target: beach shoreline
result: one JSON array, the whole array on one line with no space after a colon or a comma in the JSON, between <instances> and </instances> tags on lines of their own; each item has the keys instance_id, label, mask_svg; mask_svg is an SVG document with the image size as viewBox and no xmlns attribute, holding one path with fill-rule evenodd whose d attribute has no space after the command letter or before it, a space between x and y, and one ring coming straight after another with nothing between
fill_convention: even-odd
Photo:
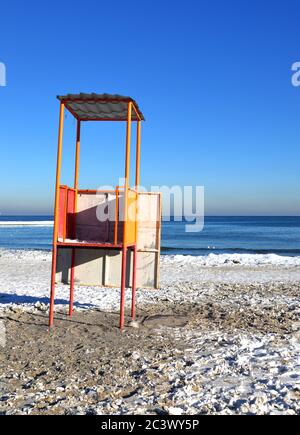
<instances>
[{"instance_id":1,"label":"beach shoreline","mask_svg":"<svg viewBox=\"0 0 300 435\"><path fill-rule=\"evenodd\" d=\"M299 353L300 334L299 313L300 268L295 260L288 261L278 257L258 257L255 263L247 257L228 257L204 259L182 256L161 256L161 290L139 289L137 294L138 330L129 326L130 318L126 317L126 327L123 335L118 329L119 289L83 287L75 287L75 315L72 321L66 315L69 286L57 285L56 322L50 334L47 328L51 251L0 250L0 315L6 331L6 346L1 349L1 398L0 413L7 414L182 414L299 414L299 388L300 384ZM126 291L126 301L127 314L130 304L130 291Z\"/></svg>"}]
</instances>

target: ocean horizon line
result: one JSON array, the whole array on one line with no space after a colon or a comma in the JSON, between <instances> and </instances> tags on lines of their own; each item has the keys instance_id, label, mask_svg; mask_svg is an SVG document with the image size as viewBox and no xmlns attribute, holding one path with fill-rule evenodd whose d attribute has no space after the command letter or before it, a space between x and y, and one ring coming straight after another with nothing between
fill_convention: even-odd
<instances>
[{"instance_id":1,"label":"ocean horizon line","mask_svg":"<svg viewBox=\"0 0 300 435\"><path fill-rule=\"evenodd\" d=\"M285 218L283 217L291 218L300 217L300 214L273 214L275 215L267 214L204 214L204 218L210 217L215 218L220 218L224 217L228 218L233 217L239 218L246 217L261 218L268 217L272 217ZM38 218L46 217L54 219L54 214L29 214L25 213L23 214L0 214L0 218L27 217L40 217ZM173 219L178 218L178 219L183 217L179 215L162 215L162 219L163 218L169 217ZM186 216L185 219L196 218L203 217L197 215L195 216Z\"/></svg>"}]
</instances>

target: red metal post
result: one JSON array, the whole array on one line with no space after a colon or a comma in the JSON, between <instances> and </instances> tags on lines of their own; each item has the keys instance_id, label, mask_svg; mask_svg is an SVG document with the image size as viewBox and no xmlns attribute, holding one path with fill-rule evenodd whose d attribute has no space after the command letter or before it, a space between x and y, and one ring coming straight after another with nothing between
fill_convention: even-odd
<instances>
[{"instance_id":1,"label":"red metal post","mask_svg":"<svg viewBox=\"0 0 300 435\"><path fill-rule=\"evenodd\" d=\"M51 279L51 287L50 302L49 321L49 325L50 329L53 325L54 313L54 309L55 289L55 280L56 272L57 252L57 246L55 243L53 246L52 260Z\"/></svg>"},{"instance_id":2,"label":"red metal post","mask_svg":"<svg viewBox=\"0 0 300 435\"><path fill-rule=\"evenodd\" d=\"M133 252L133 267L132 286L132 299L131 316L134 321L136 317L136 282L137 262L137 245L135 244Z\"/></svg>"},{"instance_id":3,"label":"red metal post","mask_svg":"<svg viewBox=\"0 0 300 435\"><path fill-rule=\"evenodd\" d=\"M75 270L75 259L76 253L75 248L72 249L71 268L70 287L70 292L69 311L69 316L71 316L72 318L73 312L74 294L74 288Z\"/></svg>"},{"instance_id":4,"label":"red metal post","mask_svg":"<svg viewBox=\"0 0 300 435\"><path fill-rule=\"evenodd\" d=\"M125 307L125 296L126 276L127 255L127 247L123 247L122 252L122 260L121 281L121 287L120 308L120 324L119 324L121 331L124 327L124 323Z\"/></svg>"}]
</instances>

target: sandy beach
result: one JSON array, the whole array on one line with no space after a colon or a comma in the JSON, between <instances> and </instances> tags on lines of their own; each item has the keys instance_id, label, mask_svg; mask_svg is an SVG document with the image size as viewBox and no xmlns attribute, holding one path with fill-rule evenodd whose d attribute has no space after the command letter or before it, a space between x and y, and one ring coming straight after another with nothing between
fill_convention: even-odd
<instances>
[{"instance_id":1,"label":"sandy beach","mask_svg":"<svg viewBox=\"0 0 300 435\"><path fill-rule=\"evenodd\" d=\"M2 342L0 371L1 375L0 412L4 414L183 414L300 414L300 330L299 313L300 259L272 256L212 256L205 257L164 256L161 260L161 290L138 290L138 316L139 328L131 328L128 317L125 331L121 333L118 328L119 289L76 288L75 315L71 321L66 314L68 286L58 285L55 328L49 333L47 326L50 266L51 254L45 251L16 251L0 250L0 308L2 329L5 333L6 344ZM128 291L128 308L130 300Z\"/></svg>"}]
</instances>

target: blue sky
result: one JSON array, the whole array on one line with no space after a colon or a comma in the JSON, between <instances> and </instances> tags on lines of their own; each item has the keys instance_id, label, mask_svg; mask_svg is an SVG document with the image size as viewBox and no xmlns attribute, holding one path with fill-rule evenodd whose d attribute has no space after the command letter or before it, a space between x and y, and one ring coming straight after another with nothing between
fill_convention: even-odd
<instances>
[{"instance_id":1,"label":"blue sky","mask_svg":"<svg viewBox=\"0 0 300 435\"><path fill-rule=\"evenodd\" d=\"M295 1L201 1L197 0L140 2L62 1L40 2L11 1L1 3L0 61L5 63L7 70L7 87L0 87L0 213L5 214L47 214L52 213L59 104L55 95L76 92L118 93L135 97L148 120L143 126L141 182L145 185L205 185L207 214L300 215L300 146L300 89L291 85L291 65L300 59L299 25L300 5ZM82 163L79 186L89 189L104 184L116 184L118 176L123 174L124 125L88 124L82 128ZM73 170L73 150L75 125L70 116L66 120L66 133L63 183L71 182Z\"/></svg>"}]
</instances>

